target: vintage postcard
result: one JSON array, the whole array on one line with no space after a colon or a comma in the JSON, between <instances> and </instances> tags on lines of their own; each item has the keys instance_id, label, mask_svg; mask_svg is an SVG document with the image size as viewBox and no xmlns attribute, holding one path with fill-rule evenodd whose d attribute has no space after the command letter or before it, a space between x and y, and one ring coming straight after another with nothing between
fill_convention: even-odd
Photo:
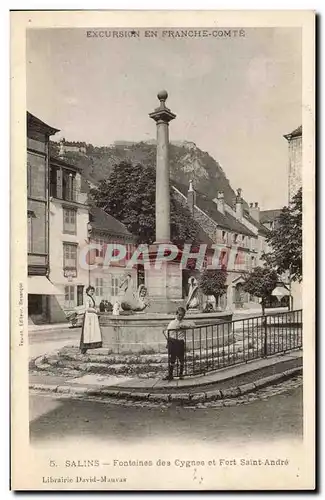
<instances>
[{"instance_id":1,"label":"vintage postcard","mask_svg":"<svg viewBox=\"0 0 325 500\"><path fill-rule=\"evenodd\" d=\"M11 406L12 490L311 490L315 488L315 317L314 274L315 219L314 150L315 124L314 11L81 11L11 11Z\"/></svg>"}]
</instances>

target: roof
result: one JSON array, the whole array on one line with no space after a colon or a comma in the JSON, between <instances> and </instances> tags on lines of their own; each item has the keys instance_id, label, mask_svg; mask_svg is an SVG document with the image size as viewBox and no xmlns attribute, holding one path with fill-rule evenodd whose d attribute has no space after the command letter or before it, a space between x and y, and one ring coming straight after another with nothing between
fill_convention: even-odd
<instances>
[{"instance_id":1,"label":"roof","mask_svg":"<svg viewBox=\"0 0 325 500\"><path fill-rule=\"evenodd\" d=\"M251 216L248 211L244 211L244 215L245 219L252 224L257 228L259 233L265 235L263 236L267 236L269 234L269 230L260 222L262 221L258 221Z\"/></svg>"},{"instance_id":2,"label":"roof","mask_svg":"<svg viewBox=\"0 0 325 500\"><path fill-rule=\"evenodd\" d=\"M126 228L123 224L102 209L97 207L91 209L90 213L94 219L91 223L94 228L101 230L107 230L116 234L123 234L123 235L135 238ZM214 243L212 239L208 235L198 223L197 226L197 237L199 242L204 244L211 245ZM85 192L89 192L91 187L88 180L84 178L82 174L82 187Z\"/></svg>"},{"instance_id":3,"label":"roof","mask_svg":"<svg viewBox=\"0 0 325 500\"><path fill-rule=\"evenodd\" d=\"M298 127L290 133L283 136L288 140L292 140L290 139L297 137L302 137L302 125L301 125Z\"/></svg>"},{"instance_id":4,"label":"roof","mask_svg":"<svg viewBox=\"0 0 325 500\"><path fill-rule=\"evenodd\" d=\"M27 130L29 129L33 129L48 135L53 135L58 132L60 130L50 126L38 118L27 111Z\"/></svg>"},{"instance_id":5,"label":"roof","mask_svg":"<svg viewBox=\"0 0 325 500\"><path fill-rule=\"evenodd\" d=\"M198 227L198 231L197 235L199 242L204 244L211 245L214 243L212 239L209 236L201 227L198 223L197 225Z\"/></svg>"},{"instance_id":6,"label":"roof","mask_svg":"<svg viewBox=\"0 0 325 500\"><path fill-rule=\"evenodd\" d=\"M232 231L236 233L243 234L253 237L257 236L245 226L238 221L235 217L228 213L223 214L219 212L215 203L205 195L197 191L196 192L196 206L204 212L211 218L221 227ZM172 181L172 185L186 197L187 195L188 187L178 182Z\"/></svg>"},{"instance_id":7,"label":"roof","mask_svg":"<svg viewBox=\"0 0 325 500\"><path fill-rule=\"evenodd\" d=\"M51 156L50 158L50 162L53 166L54 164L56 165L68 168L76 171L81 172L81 168L74 164L70 163L67 161L57 156Z\"/></svg>"},{"instance_id":8,"label":"roof","mask_svg":"<svg viewBox=\"0 0 325 500\"><path fill-rule=\"evenodd\" d=\"M274 209L270 210L260 211L260 220L262 224L269 223L267 222L272 222L277 219L280 215L281 213L281 209Z\"/></svg>"},{"instance_id":9,"label":"roof","mask_svg":"<svg viewBox=\"0 0 325 500\"><path fill-rule=\"evenodd\" d=\"M92 207L90 210L90 222L93 228L98 230L105 231L121 236L132 238L134 238L132 234L127 230L126 226L109 214L105 212L102 208L96 207Z\"/></svg>"},{"instance_id":10,"label":"roof","mask_svg":"<svg viewBox=\"0 0 325 500\"><path fill-rule=\"evenodd\" d=\"M85 179L83 175L81 175L81 191L88 194L89 193L91 188L90 187L86 179Z\"/></svg>"}]
</instances>

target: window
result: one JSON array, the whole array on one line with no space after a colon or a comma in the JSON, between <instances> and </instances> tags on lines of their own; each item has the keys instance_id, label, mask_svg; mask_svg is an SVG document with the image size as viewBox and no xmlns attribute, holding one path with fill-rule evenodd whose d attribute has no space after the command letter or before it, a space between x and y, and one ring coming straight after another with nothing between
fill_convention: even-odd
<instances>
[{"instance_id":1,"label":"window","mask_svg":"<svg viewBox=\"0 0 325 500\"><path fill-rule=\"evenodd\" d=\"M73 308L75 305L75 287L70 285L66 286L65 287L65 307L68 308Z\"/></svg>"},{"instance_id":2,"label":"window","mask_svg":"<svg viewBox=\"0 0 325 500\"><path fill-rule=\"evenodd\" d=\"M96 297L103 297L103 278L96 278L95 283L95 293Z\"/></svg>"},{"instance_id":3,"label":"window","mask_svg":"<svg viewBox=\"0 0 325 500\"><path fill-rule=\"evenodd\" d=\"M224 249L223 251L221 251L219 260L219 264L221 268L225 268L227 265L227 253Z\"/></svg>"},{"instance_id":4,"label":"window","mask_svg":"<svg viewBox=\"0 0 325 500\"><path fill-rule=\"evenodd\" d=\"M72 173L64 170L62 176L62 197L64 200L71 201L76 201L75 177L76 176Z\"/></svg>"},{"instance_id":5,"label":"window","mask_svg":"<svg viewBox=\"0 0 325 500\"><path fill-rule=\"evenodd\" d=\"M226 243L227 239L227 235L226 231L222 231L222 242L225 243Z\"/></svg>"},{"instance_id":6,"label":"window","mask_svg":"<svg viewBox=\"0 0 325 500\"><path fill-rule=\"evenodd\" d=\"M31 211L28 211L28 220L27 218L28 224L28 253L32 253L32 246L33 248L32 241L33 241L32 234L33 236L32 229L32 222L33 214L35 214Z\"/></svg>"},{"instance_id":7,"label":"window","mask_svg":"<svg viewBox=\"0 0 325 500\"><path fill-rule=\"evenodd\" d=\"M113 296L117 296L119 291L119 277L117 276L112 276L111 279L111 295Z\"/></svg>"},{"instance_id":8,"label":"window","mask_svg":"<svg viewBox=\"0 0 325 500\"><path fill-rule=\"evenodd\" d=\"M128 249L126 244L122 242L121 243L113 242L111 243L112 247L112 256L116 256L117 260L111 262L110 265L114 267L124 267L125 265ZM126 253L124 258L122 258L123 254L120 254L120 245L124 246Z\"/></svg>"},{"instance_id":9,"label":"window","mask_svg":"<svg viewBox=\"0 0 325 500\"><path fill-rule=\"evenodd\" d=\"M126 261L129 261L130 260L132 256L134 251L134 247L133 244L126 244Z\"/></svg>"},{"instance_id":10,"label":"window","mask_svg":"<svg viewBox=\"0 0 325 500\"><path fill-rule=\"evenodd\" d=\"M64 269L71 269L76 270L77 268L77 245L73 244L65 243L63 243L63 247L64 265Z\"/></svg>"},{"instance_id":11,"label":"window","mask_svg":"<svg viewBox=\"0 0 325 500\"><path fill-rule=\"evenodd\" d=\"M58 183L57 179L58 175L58 170L60 169L51 166L50 175L50 196L54 197L55 198L59 197L58 190Z\"/></svg>"},{"instance_id":12,"label":"window","mask_svg":"<svg viewBox=\"0 0 325 500\"><path fill-rule=\"evenodd\" d=\"M74 209L67 208L63 208L63 232L65 233L72 234L76 234L77 232L76 227L77 211Z\"/></svg>"},{"instance_id":13,"label":"window","mask_svg":"<svg viewBox=\"0 0 325 500\"><path fill-rule=\"evenodd\" d=\"M44 157L39 155L28 152L27 157L27 186L28 196L37 199L46 200L46 162Z\"/></svg>"},{"instance_id":14,"label":"window","mask_svg":"<svg viewBox=\"0 0 325 500\"><path fill-rule=\"evenodd\" d=\"M96 239L95 242L95 244L100 245L101 249L95 249L95 253L96 257L105 257L105 249L106 251L105 243L103 239Z\"/></svg>"},{"instance_id":15,"label":"window","mask_svg":"<svg viewBox=\"0 0 325 500\"><path fill-rule=\"evenodd\" d=\"M83 305L84 299L83 294L84 289L84 285L77 285L77 306L79 306Z\"/></svg>"},{"instance_id":16,"label":"window","mask_svg":"<svg viewBox=\"0 0 325 500\"><path fill-rule=\"evenodd\" d=\"M27 222L28 222L28 253L45 254L47 251L47 243L46 204L40 201L32 200L28 200Z\"/></svg>"},{"instance_id":17,"label":"window","mask_svg":"<svg viewBox=\"0 0 325 500\"><path fill-rule=\"evenodd\" d=\"M238 240L238 234L234 234L233 238L234 244L237 244Z\"/></svg>"},{"instance_id":18,"label":"window","mask_svg":"<svg viewBox=\"0 0 325 500\"><path fill-rule=\"evenodd\" d=\"M137 267L137 280L138 286L142 284L145 285L145 274L144 265L138 264Z\"/></svg>"}]
</instances>

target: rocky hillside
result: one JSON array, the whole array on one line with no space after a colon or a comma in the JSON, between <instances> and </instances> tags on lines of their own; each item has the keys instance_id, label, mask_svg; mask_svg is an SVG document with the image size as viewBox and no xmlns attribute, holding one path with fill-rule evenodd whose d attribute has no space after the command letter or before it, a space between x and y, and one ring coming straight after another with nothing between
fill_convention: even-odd
<instances>
[{"instance_id":1,"label":"rocky hillside","mask_svg":"<svg viewBox=\"0 0 325 500\"><path fill-rule=\"evenodd\" d=\"M211 198L215 198L218 191L224 191L225 201L232 206L235 199L235 194L221 166L207 153L198 148L194 143L178 141L170 144L170 174L172 179L187 185L191 178L194 182L195 189ZM95 147L90 144L86 144L86 154L68 151L65 154L66 159L74 164L78 164L82 169L85 178L95 183L108 177L113 166L125 160L134 163L148 164L155 165L156 151L155 140L145 142L116 141L111 147ZM59 152L59 144L51 141L51 154L57 156Z\"/></svg>"}]
</instances>

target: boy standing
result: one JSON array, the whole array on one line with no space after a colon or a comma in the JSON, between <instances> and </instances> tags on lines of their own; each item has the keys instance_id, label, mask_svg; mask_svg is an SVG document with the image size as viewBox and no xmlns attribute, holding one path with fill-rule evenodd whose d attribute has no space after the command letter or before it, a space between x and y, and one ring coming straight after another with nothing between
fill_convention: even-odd
<instances>
[{"instance_id":1,"label":"boy standing","mask_svg":"<svg viewBox=\"0 0 325 500\"><path fill-rule=\"evenodd\" d=\"M184 364L185 346L185 334L184 330L192 325L186 325L183 321L185 314L185 310L183 307L179 307L176 312L176 318L169 323L167 329L170 333L167 341L169 365L169 371L167 376L162 380L173 380L173 372L176 360L178 358L180 365L180 369L179 378L183 379Z\"/></svg>"}]
</instances>

